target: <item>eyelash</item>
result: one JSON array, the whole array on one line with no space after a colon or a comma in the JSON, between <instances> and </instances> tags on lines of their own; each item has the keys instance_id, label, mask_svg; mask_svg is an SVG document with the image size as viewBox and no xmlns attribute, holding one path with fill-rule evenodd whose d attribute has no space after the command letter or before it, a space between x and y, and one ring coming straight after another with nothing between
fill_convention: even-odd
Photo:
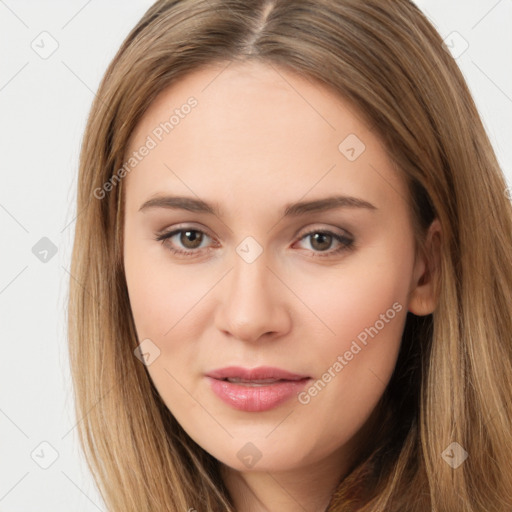
<instances>
[{"instance_id":1,"label":"eyelash","mask_svg":"<svg viewBox=\"0 0 512 512\"><path fill-rule=\"evenodd\" d=\"M299 242L311 235L316 234L330 235L341 244L339 248L331 251L313 251L314 257L330 257L341 253L342 252L352 250L354 249L354 240L348 237L343 236L328 230L314 229L303 234L299 239ZM192 228L182 227L183 228L173 230L169 232L165 232L157 235L154 239L165 245L167 241L175 235L188 231L205 234L207 237L212 238L208 234L201 230ZM184 256L196 255L200 250L199 249L191 250L182 250L168 247L166 248L174 254Z\"/></svg>"}]
</instances>

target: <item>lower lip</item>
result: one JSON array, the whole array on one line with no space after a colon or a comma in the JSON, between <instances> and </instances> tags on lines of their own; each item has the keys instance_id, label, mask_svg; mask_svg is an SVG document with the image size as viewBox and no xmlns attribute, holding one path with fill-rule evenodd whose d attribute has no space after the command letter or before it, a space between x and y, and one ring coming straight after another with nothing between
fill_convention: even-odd
<instances>
[{"instance_id":1,"label":"lower lip","mask_svg":"<svg viewBox=\"0 0 512 512\"><path fill-rule=\"evenodd\" d=\"M295 381L279 381L272 384L249 386L251 385L235 384L227 381L206 377L210 382L211 388L218 397L227 404L239 410L250 412L262 412L273 408L288 400L301 391L310 380L310 377Z\"/></svg>"}]
</instances>

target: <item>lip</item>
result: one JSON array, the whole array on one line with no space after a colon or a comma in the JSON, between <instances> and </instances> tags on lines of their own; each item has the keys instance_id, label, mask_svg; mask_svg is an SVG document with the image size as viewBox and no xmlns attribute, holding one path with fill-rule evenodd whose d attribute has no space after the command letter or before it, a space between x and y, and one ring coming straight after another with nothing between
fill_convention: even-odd
<instances>
[{"instance_id":1,"label":"lip","mask_svg":"<svg viewBox=\"0 0 512 512\"><path fill-rule=\"evenodd\" d=\"M246 380L269 379L273 378L273 379L294 381L309 378L309 376L297 374L276 367L262 366L253 369L234 366L230 366L224 368L213 370L207 373L207 376L215 379L238 378Z\"/></svg>"},{"instance_id":2,"label":"lip","mask_svg":"<svg viewBox=\"0 0 512 512\"><path fill-rule=\"evenodd\" d=\"M225 403L239 410L247 412L262 412L276 407L299 393L311 379L310 377L293 373L274 367L260 367L252 369L233 366L211 371L205 375L213 392ZM233 383L223 379L236 378L255 382ZM273 383L258 384L258 380L276 379Z\"/></svg>"}]
</instances>

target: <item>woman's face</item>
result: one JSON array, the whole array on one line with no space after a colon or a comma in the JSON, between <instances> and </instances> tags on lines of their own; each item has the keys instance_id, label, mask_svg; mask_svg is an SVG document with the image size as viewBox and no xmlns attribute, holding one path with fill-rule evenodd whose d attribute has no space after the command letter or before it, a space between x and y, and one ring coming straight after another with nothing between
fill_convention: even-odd
<instances>
[{"instance_id":1,"label":"woman's face","mask_svg":"<svg viewBox=\"0 0 512 512\"><path fill-rule=\"evenodd\" d=\"M124 263L131 307L147 371L168 408L185 430L200 446L231 468L242 470L281 471L329 461L339 468L385 390L396 362L407 311L421 310L418 283L425 267L421 258L416 259L411 220L406 202L407 190L379 140L344 102L321 86L268 65L231 63L198 70L170 87L157 98L138 125L126 156L132 166L124 179L125 192ZM294 374L256 373L211 374L227 367L255 368L272 367ZM230 375L252 381L241 384L220 379ZM162 241L155 239L167 233L175 233Z\"/></svg>"}]
</instances>

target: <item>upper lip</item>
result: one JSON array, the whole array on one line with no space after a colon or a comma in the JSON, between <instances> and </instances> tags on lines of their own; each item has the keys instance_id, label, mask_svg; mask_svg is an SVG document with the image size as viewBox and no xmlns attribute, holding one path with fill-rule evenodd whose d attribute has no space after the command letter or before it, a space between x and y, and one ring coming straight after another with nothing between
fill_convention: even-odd
<instances>
[{"instance_id":1,"label":"upper lip","mask_svg":"<svg viewBox=\"0 0 512 512\"><path fill-rule=\"evenodd\" d=\"M265 379L288 380L301 380L309 377L305 375L296 374L279 368L267 366L262 366L254 368L246 368L234 366L227 367L209 371L206 375L212 378L217 379L238 378L246 380L261 380Z\"/></svg>"}]
</instances>

